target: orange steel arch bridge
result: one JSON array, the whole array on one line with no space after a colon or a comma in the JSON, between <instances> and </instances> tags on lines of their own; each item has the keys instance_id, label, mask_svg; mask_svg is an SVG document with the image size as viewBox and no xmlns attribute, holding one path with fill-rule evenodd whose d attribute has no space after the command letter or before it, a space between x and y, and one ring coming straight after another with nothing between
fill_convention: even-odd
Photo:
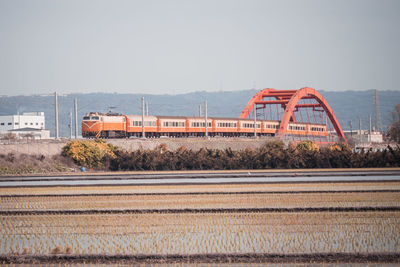
<instances>
[{"instance_id":1,"label":"orange steel arch bridge","mask_svg":"<svg viewBox=\"0 0 400 267\"><path fill-rule=\"evenodd\" d=\"M288 139L294 141L311 140L322 143L327 142L334 142L346 139L339 123L331 107L321 94L316 90L310 87L307 87L296 90L279 90L268 88L261 90L252 97L242 111L239 117L243 119L253 117L255 112L256 119L271 120L281 121L276 135L283 139ZM292 125L296 124L306 124L323 125L326 132L326 137L322 138L319 136L312 135L300 137L290 134Z\"/></svg>"}]
</instances>

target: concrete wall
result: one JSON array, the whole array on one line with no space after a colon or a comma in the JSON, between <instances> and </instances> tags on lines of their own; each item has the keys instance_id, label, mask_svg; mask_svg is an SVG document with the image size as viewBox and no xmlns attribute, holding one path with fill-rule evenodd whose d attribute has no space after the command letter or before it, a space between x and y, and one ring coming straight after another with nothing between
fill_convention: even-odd
<instances>
[{"instance_id":1,"label":"concrete wall","mask_svg":"<svg viewBox=\"0 0 400 267\"><path fill-rule=\"evenodd\" d=\"M7 142L0 144L0 153L5 154L11 153L20 154L32 154L50 156L56 155L61 153L63 147L66 143L66 141L41 140L37 141L34 140L26 142Z\"/></svg>"},{"instance_id":2,"label":"concrete wall","mask_svg":"<svg viewBox=\"0 0 400 267\"><path fill-rule=\"evenodd\" d=\"M175 150L184 145L187 149L198 150L202 148L217 149L221 149L230 148L234 150L243 150L247 148L251 148L254 149L263 145L268 139L264 138L255 139L247 138L212 138L208 139L200 138L161 138L157 139L109 139L105 141L126 150L131 151L141 149L153 149L162 144L165 144L169 150ZM0 145L0 153L5 154L9 153L42 154L48 156L60 154L64 145L70 140L64 139L62 140L34 140L27 142L15 142L3 141Z\"/></svg>"}]
</instances>

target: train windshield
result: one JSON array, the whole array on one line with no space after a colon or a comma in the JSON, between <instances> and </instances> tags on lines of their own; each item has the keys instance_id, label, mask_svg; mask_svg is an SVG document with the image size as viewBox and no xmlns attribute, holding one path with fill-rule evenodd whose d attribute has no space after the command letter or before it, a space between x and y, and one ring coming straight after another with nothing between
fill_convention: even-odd
<instances>
[{"instance_id":1,"label":"train windshield","mask_svg":"<svg viewBox=\"0 0 400 267\"><path fill-rule=\"evenodd\" d=\"M90 119L95 120L99 120L99 117L98 116L94 116Z\"/></svg>"},{"instance_id":2,"label":"train windshield","mask_svg":"<svg viewBox=\"0 0 400 267\"><path fill-rule=\"evenodd\" d=\"M90 117L89 116L85 116L84 115L83 120L90 120Z\"/></svg>"}]
</instances>

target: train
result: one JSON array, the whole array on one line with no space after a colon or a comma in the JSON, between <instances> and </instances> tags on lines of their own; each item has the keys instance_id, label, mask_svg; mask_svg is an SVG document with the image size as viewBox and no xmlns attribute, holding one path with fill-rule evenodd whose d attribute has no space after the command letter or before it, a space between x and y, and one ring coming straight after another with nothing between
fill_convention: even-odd
<instances>
[{"instance_id":1,"label":"train","mask_svg":"<svg viewBox=\"0 0 400 267\"><path fill-rule=\"evenodd\" d=\"M84 115L82 121L82 136L86 138L119 138L142 137L142 127L144 130L146 137L204 137L207 127L207 135L211 137L221 136L222 137L247 137L254 136L255 128L253 119L225 118L221 118L211 117L207 118L207 125L204 117L166 116L144 116L144 128L142 125L142 115L126 115L114 113L107 113L91 112ZM327 128L325 124L320 124L293 122L288 123L287 133L296 136L312 136L327 137ZM256 120L256 131L258 136L275 136L280 126L280 121L266 120Z\"/></svg>"}]
</instances>

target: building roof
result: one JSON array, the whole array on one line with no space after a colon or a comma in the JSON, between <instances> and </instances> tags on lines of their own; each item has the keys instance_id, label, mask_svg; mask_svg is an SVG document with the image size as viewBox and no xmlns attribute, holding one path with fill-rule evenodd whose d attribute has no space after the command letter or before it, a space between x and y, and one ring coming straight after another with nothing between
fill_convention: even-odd
<instances>
[{"instance_id":1,"label":"building roof","mask_svg":"<svg viewBox=\"0 0 400 267\"><path fill-rule=\"evenodd\" d=\"M32 128L26 127L28 128L13 129L8 131L14 132L18 132L19 131L24 132L28 132L39 131L46 130L44 129Z\"/></svg>"},{"instance_id":2,"label":"building roof","mask_svg":"<svg viewBox=\"0 0 400 267\"><path fill-rule=\"evenodd\" d=\"M38 112L22 112L22 114L1 114L0 117L9 116L37 116L42 117L44 116L44 112L40 112L42 111Z\"/></svg>"}]
</instances>

